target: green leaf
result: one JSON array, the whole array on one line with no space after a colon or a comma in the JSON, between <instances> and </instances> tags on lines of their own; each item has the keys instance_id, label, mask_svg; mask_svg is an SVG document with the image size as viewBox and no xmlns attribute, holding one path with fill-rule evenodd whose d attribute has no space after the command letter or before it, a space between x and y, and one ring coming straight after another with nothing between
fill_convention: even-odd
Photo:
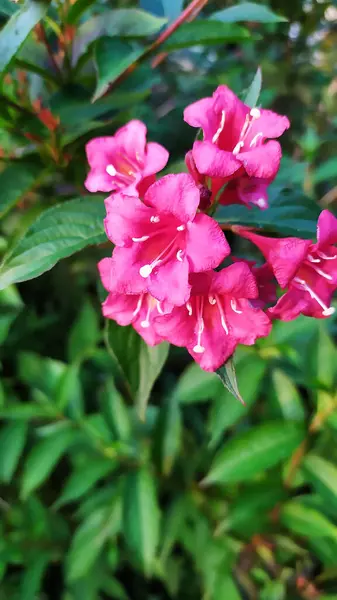
<instances>
[{"instance_id":1,"label":"green leaf","mask_svg":"<svg viewBox=\"0 0 337 600\"><path fill-rule=\"evenodd\" d=\"M240 402L244 405L245 403L239 391L237 381L234 363L233 357L230 357L225 364L216 371L217 374L220 378L223 384L234 397Z\"/></svg>"},{"instance_id":2,"label":"green leaf","mask_svg":"<svg viewBox=\"0 0 337 600\"><path fill-rule=\"evenodd\" d=\"M108 506L101 507L93 511L80 525L76 531L72 541L66 560L67 579L72 582L77 580L88 574L93 566L104 546L108 538L114 537L119 531L121 527L121 500L120 495L116 493L114 497Z\"/></svg>"},{"instance_id":3,"label":"green leaf","mask_svg":"<svg viewBox=\"0 0 337 600\"><path fill-rule=\"evenodd\" d=\"M324 183L326 181L331 179L335 179L337 170L337 160L334 156L324 162L313 172L312 179L314 184Z\"/></svg>"},{"instance_id":4,"label":"green leaf","mask_svg":"<svg viewBox=\"0 0 337 600\"><path fill-rule=\"evenodd\" d=\"M287 195L283 189L278 187L275 182L274 188L271 186L269 194L270 207L266 210L262 211L256 207L252 207L248 212L244 206L237 205L225 206L219 207L215 215L216 220L221 224L244 225L255 227L279 234L283 237L287 235L313 239L316 237L316 228L319 211L316 204L308 199L293 193Z\"/></svg>"},{"instance_id":5,"label":"green leaf","mask_svg":"<svg viewBox=\"0 0 337 600\"><path fill-rule=\"evenodd\" d=\"M240 42L251 39L251 35L249 31L242 27L225 23L221 23L220 21L204 19L185 23L174 32L163 45L162 49L169 52L177 49L186 48L198 45L209 45L225 43Z\"/></svg>"},{"instance_id":6,"label":"green leaf","mask_svg":"<svg viewBox=\"0 0 337 600\"><path fill-rule=\"evenodd\" d=\"M322 322L318 329L313 334L306 348L307 352L304 368L310 375L311 380L317 385L322 386L330 390L333 390L336 371L336 364L337 354L335 346L332 339L328 333L324 324Z\"/></svg>"},{"instance_id":7,"label":"green leaf","mask_svg":"<svg viewBox=\"0 0 337 600\"><path fill-rule=\"evenodd\" d=\"M140 47L136 47L123 40L106 37L102 37L95 43L95 65L97 73L97 83L95 92L92 101L93 103L108 91L110 85L129 67L143 54L144 49Z\"/></svg>"},{"instance_id":8,"label":"green leaf","mask_svg":"<svg viewBox=\"0 0 337 600\"><path fill-rule=\"evenodd\" d=\"M12 164L0 173L0 218L2 217L36 185L38 176L43 168L35 163L30 163L21 161Z\"/></svg>"},{"instance_id":9,"label":"green leaf","mask_svg":"<svg viewBox=\"0 0 337 600\"><path fill-rule=\"evenodd\" d=\"M100 334L98 316L90 301L87 300L84 304L70 332L68 344L68 355L70 362L76 362L84 359L91 355L95 348L100 338Z\"/></svg>"},{"instance_id":10,"label":"green leaf","mask_svg":"<svg viewBox=\"0 0 337 600\"><path fill-rule=\"evenodd\" d=\"M15 320L23 308L23 304L20 297L18 292L14 286L12 286L4 290L0 291L0 345L5 341L10 330L11 325Z\"/></svg>"},{"instance_id":11,"label":"green leaf","mask_svg":"<svg viewBox=\"0 0 337 600\"><path fill-rule=\"evenodd\" d=\"M22 481L21 494L23 499L25 499L46 480L62 456L77 439L77 433L71 429L62 430L35 444L28 456L25 464Z\"/></svg>"},{"instance_id":12,"label":"green leaf","mask_svg":"<svg viewBox=\"0 0 337 600\"><path fill-rule=\"evenodd\" d=\"M304 431L300 424L288 422L287 423L274 421L260 425L230 440L215 457L209 473L202 483L206 485L221 482L234 482L243 481L278 464L283 460L289 457L304 439Z\"/></svg>"},{"instance_id":13,"label":"green leaf","mask_svg":"<svg viewBox=\"0 0 337 600\"><path fill-rule=\"evenodd\" d=\"M47 400L51 400L59 385L62 377L66 369L66 365L60 361L48 358L41 357L33 352L21 352L18 356L18 376L20 380L27 384L27 385L38 389L44 393Z\"/></svg>"},{"instance_id":14,"label":"green leaf","mask_svg":"<svg viewBox=\"0 0 337 600\"><path fill-rule=\"evenodd\" d=\"M121 327L112 321L107 321L105 339L109 351L119 369L124 381L127 391L136 404L140 417L143 419L145 415L146 407L152 388L162 369L166 360L170 346L165 342L153 347L147 345L131 326L125 327Z\"/></svg>"},{"instance_id":15,"label":"green leaf","mask_svg":"<svg viewBox=\"0 0 337 600\"><path fill-rule=\"evenodd\" d=\"M262 72L259 66L251 84L247 91L244 99L244 103L251 107L255 107L257 105L259 97L261 92L262 84Z\"/></svg>"},{"instance_id":16,"label":"green leaf","mask_svg":"<svg viewBox=\"0 0 337 600\"><path fill-rule=\"evenodd\" d=\"M268 23L275 23L288 21L285 17L278 15L270 10L266 5L250 2L244 2L222 10L212 14L210 18L230 23L245 21Z\"/></svg>"},{"instance_id":17,"label":"green leaf","mask_svg":"<svg viewBox=\"0 0 337 600\"><path fill-rule=\"evenodd\" d=\"M217 376L213 373L209 373L202 370L197 363L192 362L184 371L179 380L176 388L175 393L180 403L185 404L189 404L206 401L207 400L216 398L219 393L221 394L223 387Z\"/></svg>"},{"instance_id":18,"label":"green leaf","mask_svg":"<svg viewBox=\"0 0 337 600\"><path fill-rule=\"evenodd\" d=\"M154 441L154 458L162 473L167 476L171 473L174 462L180 449L182 424L181 419L181 413L178 401L176 395L174 395L165 401L161 407L158 419L156 425Z\"/></svg>"},{"instance_id":19,"label":"green leaf","mask_svg":"<svg viewBox=\"0 0 337 600\"><path fill-rule=\"evenodd\" d=\"M153 477L145 467L140 470L128 475L125 482L125 490L123 508L124 535L126 543L135 557L139 562L146 576L150 576L153 570L155 555L159 539L159 530L160 514L156 494L155 483Z\"/></svg>"},{"instance_id":20,"label":"green leaf","mask_svg":"<svg viewBox=\"0 0 337 600\"><path fill-rule=\"evenodd\" d=\"M214 593L212 596L212 600L241 600L241 596L239 592L232 576L230 573L222 572L216 577L214 588Z\"/></svg>"},{"instance_id":21,"label":"green leaf","mask_svg":"<svg viewBox=\"0 0 337 600\"><path fill-rule=\"evenodd\" d=\"M31 404L13 403L12 405L6 406L0 408L0 418L4 419L17 420L17 419L28 420L26 421L42 418L55 417L54 411L48 406L41 406L37 404Z\"/></svg>"},{"instance_id":22,"label":"green leaf","mask_svg":"<svg viewBox=\"0 0 337 600\"><path fill-rule=\"evenodd\" d=\"M79 366L78 364L74 364L67 367L62 376L55 392L55 405L61 413L66 412L72 419L77 419L83 416L84 412L84 401L82 387L80 379Z\"/></svg>"},{"instance_id":23,"label":"green leaf","mask_svg":"<svg viewBox=\"0 0 337 600\"><path fill-rule=\"evenodd\" d=\"M189 505L186 494L176 497L167 510L163 513L163 533L160 548L160 560L165 563L174 545L179 538L182 529L185 521L189 513Z\"/></svg>"},{"instance_id":24,"label":"green leaf","mask_svg":"<svg viewBox=\"0 0 337 600\"><path fill-rule=\"evenodd\" d=\"M115 463L110 460L101 459L99 460L93 460L84 465L80 465L79 469L72 473L67 480L61 495L55 504L55 508L58 508L63 505L78 499L92 489L98 481L106 476L109 472L113 471L115 467Z\"/></svg>"},{"instance_id":25,"label":"green leaf","mask_svg":"<svg viewBox=\"0 0 337 600\"><path fill-rule=\"evenodd\" d=\"M24 235L5 257L0 268L0 290L13 283L24 281L34 278L49 270L61 259L69 256L89 245L98 244L104 242L106 238L103 231L104 205L102 198L92 195L69 201L55 206L43 212L29 228Z\"/></svg>"},{"instance_id":26,"label":"green leaf","mask_svg":"<svg viewBox=\"0 0 337 600\"><path fill-rule=\"evenodd\" d=\"M115 437L119 440L126 441L130 439L131 429L131 423L128 409L122 397L116 388L113 379L109 378L106 382L104 387L101 392L99 397L102 414Z\"/></svg>"},{"instance_id":27,"label":"green leaf","mask_svg":"<svg viewBox=\"0 0 337 600\"><path fill-rule=\"evenodd\" d=\"M20 420L18 420L3 427L0 433L0 446L3 450L0 454L0 480L5 483L9 483L11 480L15 471L26 441L27 433L27 423Z\"/></svg>"},{"instance_id":28,"label":"green leaf","mask_svg":"<svg viewBox=\"0 0 337 600\"><path fill-rule=\"evenodd\" d=\"M281 369L274 369L272 373L272 380L275 399L280 413L286 420L299 421L303 421L305 418L305 412L300 394L293 382Z\"/></svg>"},{"instance_id":29,"label":"green leaf","mask_svg":"<svg viewBox=\"0 0 337 600\"><path fill-rule=\"evenodd\" d=\"M337 467L332 463L321 457L313 455L308 455L303 462L303 468L306 475L310 482L318 493L329 506L334 506L337 511Z\"/></svg>"},{"instance_id":30,"label":"green leaf","mask_svg":"<svg viewBox=\"0 0 337 600\"><path fill-rule=\"evenodd\" d=\"M243 357L238 363L236 368L242 394L245 401L245 406L234 400L231 393L226 389L222 389L216 398L215 402L212 406L209 426L209 430L211 437L210 446L215 446L219 441L226 430L231 427L241 418L247 415L249 409L257 399L261 384L264 377L267 365L265 361L256 355L249 355Z\"/></svg>"},{"instance_id":31,"label":"green leaf","mask_svg":"<svg viewBox=\"0 0 337 600\"><path fill-rule=\"evenodd\" d=\"M310 508L303 504L294 500L287 503L283 506L281 513L281 520L284 525L297 534L306 537L320 537L318 538L330 537L337 541L337 527L330 522L326 517L314 509Z\"/></svg>"},{"instance_id":32,"label":"green leaf","mask_svg":"<svg viewBox=\"0 0 337 600\"><path fill-rule=\"evenodd\" d=\"M49 561L51 561L52 557L49 552L45 553L45 551L28 560L28 564L25 568L21 582L21 587L19 599L22 600L36 600L41 588L43 576L48 566Z\"/></svg>"},{"instance_id":33,"label":"green leaf","mask_svg":"<svg viewBox=\"0 0 337 600\"><path fill-rule=\"evenodd\" d=\"M0 3L0 13L5 15L7 16L11 16L20 9L19 8L13 1L9 0L1 0Z\"/></svg>"},{"instance_id":34,"label":"green leaf","mask_svg":"<svg viewBox=\"0 0 337 600\"><path fill-rule=\"evenodd\" d=\"M261 595L259 596L259 600L285 600L286 598L285 593L286 595L286 588L284 583L280 581L269 581L263 589Z\"/></svg>"},{"instance_id":35,"label":"green leaf","mask_svg":"<svg viewBox=\"0 0 337 600\"><path fill-rule=\"evenodd\" d=\"M33 28L44 16L47 12L48 6L48 2L38 2L34 0L30 0L18 11L13 14L0 33L0 72L4 71L18 51Z\"/></svg>"}]
</instances>

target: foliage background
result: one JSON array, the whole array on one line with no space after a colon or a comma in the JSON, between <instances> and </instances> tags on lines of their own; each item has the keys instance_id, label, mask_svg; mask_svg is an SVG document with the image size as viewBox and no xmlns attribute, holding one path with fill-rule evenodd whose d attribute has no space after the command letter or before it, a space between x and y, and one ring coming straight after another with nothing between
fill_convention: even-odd
<instances>
[{"instance_id":1,"label":"foliage background","mask_svg":"<svg viewBox=\"0 0 337 600\"><path fill-rule=\"evenodd\" d=\"M171 153L169 171L184 170L183 158L196 133L182 121L182 108L224 82L243 98L260 65L264 79L259 102L289 116L293 127L283 138L284 155L281 171L270 193L271 208L264 213L232 206L218 216L222 222L259 224L272 233L312 236L320 207L334 208L337 197L337 149L336 6L323 0L273 0L264 4L238 4L209 0L195 20L183 25L125 77L121 75L183 11L183 0L103 1L82 0L17 4L0 0L0 69L0 256L0 362L0 477L1 483L0 600L164 600L168 598L214 600L337 599L337 473L336 318L322 322L302 318L287 324L277 322L270 337L251 348L241 348L236 356L237 377L246 408L231 397L216 376L202 372L183 351L163 346L151 353L131 329L103 323L99 304L104 295L97 279L96 262L110 251L102 230L103 196L88 196L83 186L86 170L84 147L89 137L111 133L132 117L146 121L150 139L163 143ZM230 239L236 254L246 255L249 248ZM167 53L157 65L152 60L161 52ZM256 76L253 91L260 87Z\"/></svg>"}]
</instances>

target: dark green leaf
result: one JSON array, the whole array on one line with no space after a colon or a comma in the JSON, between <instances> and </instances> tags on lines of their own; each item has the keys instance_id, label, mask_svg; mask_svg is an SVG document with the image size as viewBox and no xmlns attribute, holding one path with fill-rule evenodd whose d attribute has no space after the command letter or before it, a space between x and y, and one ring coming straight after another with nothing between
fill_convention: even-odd
<instances>
[{"instance_id":1,"label":"dark green leaf","mask_svg":"<svg viewBox=\"0 0 337 600\"><path fill-rule=\"evenodd\" d=\"M205 20L192 21L191 23L185 23L175 31L163 45L162 49L169 52L177 49L186 48L197 45L209 45L225 43L240 42L251 39L251 33L246 29L236 25L231 25L214 20Z\"/></svg>"},{"instance_id":2,"label":"dark green leaf","mask_svg":"<svg viewBox=\"0 0 337 600\"><path fill-rule=\"evenodd\" d=\"M261 92L262 84L262 74L261 69L259 66L251 84L245 96L244 101L248 106L253 107L257 105L259 97Z\"/></svg>"},{"instance_id":3,"label":"dark green leaf","mask_svg":"<svg viewBox=\"0 0 337 600\"><path fill-rule=\"evenodd\" d=\"M317 511L297 501L290 501L282 507L281 518L284 525L297 534L306 537L320 537L318 538L330 537L337 541L337 527L330 522L327 518Z\"/></svg>"},{"instance_id":4,"label":"dark green leaf","mask_svg":"<svg viewBox=\"0 0 337 600\"><path fill-rule=\"evenodd\" d=\"M228 442L225 446L215 457L209 473L203 482L204 486L219 482L230 482L243 481L279 463L290 456L303 440L304 436L304 429L298 424L287 422L276 422L262 424L247 432L239 435Z\"/></svg>"},{"instance_id":5,"label":"dark green leaf","mask_svg":"<svg viewBox=\"0 0 337 600\"><path fill-rule=\"evenodd\" d=\"M244 2L222 10L212 14L210 18L230 23L245 21L249 21L267 23L275 23L288 21L285 17L278 15L270 10L266 5L250 2Z\"/></svg>"},{"instance_id":6,"label":"dark green leaf","mask_svg":"<svg viewBox=\"0 0 337 600\"><path fill-rule=\"evenodd\" d=\"M70 332L68 344L68 356L70 361L73 362L80 361L89 356L93 351L100 338L99 324L97 314L90 301L86 301L78 315L78 316Z\"/></svg>"},{"instance_id":7,"label":"dark green leaf","mask_svg":"<svg viewBox=\"0 0 337 600\"><path fill-rule=\"evenodd\" d=\"M106 238L103 232L104 204L102 198L92 195L57 205L43 212L40 216L26 232L23 238L19 240L15 247L6 255L0 268L0 290L15 282L25 281L37 277L50 269L61 259L71 255L89 245L102 243Z\"/></svg>"},{"instance_id":8,"label":"dark green leaf","mask_svg":"<svg viewBox=\"0 0 337 600\"><path fill-rule=\"evenodd\" d=\"M222 389L220 393L217 395L215 403L212 405L209 428L211 438L210 445L213 446L217 444L226 430L231 427L241 418L247 415L249 409L257 399L259 390L266 370L267 365L265 361L256 355L249 355L243 357L238 363L236 369L241 391L245 401L245 406L235 400L230 392L226 389Z\"/></svg>"},{"instance_id":9,"label":"dark green leaf","mask_svg":"<svg viewBox=\"0 0 337 600\"><path fill-rule=\"evenodd\" d=\"M223 387L217 376L213 373L209 373L202 370L197 363L192 362L185 370L179 380L176 388L175 393L180 403L185 404L189 404L206 401L207 400L216 398L223 388Z\"/></svg>"},{"instance_id":10,"label":"dark green leaf","mask_svg":"<svg viewBox=\"0 0 337 600\"><path fill-rule=\"evenodd\" d=\"M77 419L83 416L84 412L84 403L78 363L72 365L68 366L60 379L59 384L55 392L55 405L61 413L66 412L72 419Z\"/></svg>"},{"instance_id":11,"label":"dark green leaf","mask_svg":"<svg viewBox=\"0 0 337 600\"><path fill-rule=\"evenodd\" d=\"M4 290L0 291L0 345L5 341L9 332L11 326L19 314L23 307L23 304L21 300L18 292L14 286L12 286Z\"/></svg>"},{"instance_id":12,"label":"dark green leaf","mask_svg":"<svg viewBox=\"0 0 337 600\"><path fill-rule=\"evenodd\" d=\"M163 368L167 358L170 346L166 341L153 347L149 346L141 339L139 358L139 384L136 395L136 402L138 413L141 419L145 420L146 407L154 384L161 372Z\"/></svg>"},{"instance_id":13,"label":"dark green leaf","mask_svg":"<svg viewBox=\"0 0 337 600\"><path fill-rule=\"evenodd\" d=\"M125 483L125 491L123 507L124 515L124 532L125 540L130 549L139 562L146 576L150 576L153 570L155 555L159 539L159 526L160 514L156 494L155 483L153 478L149 471L144 468L127 476Z\"/></svg>"},{"instance_id":14,"label":"dark green leaf","mask_svg":"<svg viewBox=\"0 0 337 600\"><path fill-rule=\"evenodd\" d=\"M95 43L95 63L97 74L97 83L95 92L92 101L94 102L102 96L108 90L110 85L129 67L143 54L144 50L138 46L134 46L123 40L106 37L102 37Z\"/></svg>"},{"instance_id":15,"label":"dark green leaf","mask_svg":"<svg viewBox=\"0 0 337 600\"><path fill-rule=\"evenodd\" d=\"M122 397L116 388L113 379L109 378L106 383L100 394L100 402L102 413L107 423L114 435L119 440L125 441L129 440L131 431L131 423L128 409Z\"/></svg>"},{"instance_id":16,"label":"dark green leaf","mask_svg":"<svg viewBox=\"0 0 337 600\"><path fill-rule=\"evenodd\" d=\"M88 461L86 465L81 465L79 469L73 472L65 483L64 489L61 495L55 504L55 508L78 499L92 489L96 483L114 469L115 465L111 460L99 459L101 460L96 460Z\"/></svg>"},{"instance_id":17,"label":"dark green leaf","mask_svg":"<svg viewBox=\"0 0 337 600\"><path fill-rule=\"evenodd\" d=\"M156 427L154 442L154 457L162 473L167 476L171 471L175 460L180 448L181 440L181 414L179 404L176 395L174 395L165 401L161 407Z\"/></svg>"},{"instance_id":18,"label":"dark green leaf","mask_svg":"<svg viewBox=\"0 0 337 600\"><path fill-rule=\"evenodd\" d=\"M306 475L318 493L329 506L333 506L337 511L337 469L335 465L327 460L315 455L308 455L303 462L303 467Z\"/></svg>"},{"instance_id":19,"label":"dark green leaf","mask_svg":"<svg viewBox=\"0 0 337 600\"><path fill-rule=\"evenodd\" d=\"M81 578L87 574L93 566L108 538L113 537L119 532L121 525L121 497L116 493L113 499L108 506L100 507L90 514L81 524L76 531L71 543L70 549L66 558L67 577L69 581L74 581Z\"/></svg>"},{"instance_id":20,"label":"dark green leaf","mask_svg":"<svg viewBox=\"0 0 337 600\"><path fill-rule=\"evenodd\" d=\"M0 454L0 480L5 483L9 483L12 478L23 450L26 441L27 433L27 422L18 420L3 427L0 432L0 446L3 450Z\"/></svg>"},{"instance_id":21,"label":"dark green leaf","mask_svg":"<svg viewBox=\"0 0 337 600\"><path fill-rule=\"evenodd\" d=\"M245 403L239 391L237 381L234 363L233 357L230 357L223 366L217 369L216 373L220 378L223 384L234 397L240 402L244 405Z\"/></svg>"},{"instance_id":22,"label":"dark green leaf","mask_svg":"<svg viewBox=\"0 0 337 600\"><path fill-rule=\"evenodd\" d=\"M0 218L18 202L23 198L25 194L29 192L33 186L37 184L37 179L42 170L41 166L40 166L35 163L27 163L19 161L21 162L12 164L0 173Z\"/></svg>"},{"instance_id":23,"label":"dark green leaf","mask_svg":"<svg viewBox=\"0 0 337 600\"><path fill-rule=\"evenodd\" d=\"M27 37L36 24L43 18L48 8L48 2L38 2L34 0L30 0L18 11L12 16L1 31L0 36L0 72L4 71L12 59L16 54Z\"/></svg>"},{"instance_id":24,"label":"dark green leaf","mask_svg":"<svg viewBox=\"0 0 337 600\"><path fill-rule=\"evenodd\" d=\"M24 469L21 492L23 499L27 498L30 494L44 482L50 474L62 456L75 441L77 437L76 431L65 429L35 444L27 458Z\"/></svg>"},{"instance_id":25,"label":"dark green leaf","mask_svg":"<svg viewBox=\"0 0 337 600\"><path fill-rule=\"evenodd\" d=\"M21 584L20 597L19 595L20 600L36 600L40 591L45 570L47 569L48 563L52 558L50 554L45 552L41 553L29 560L28 564L25 569Z\"/></svg>"},{"instance_id":26,"label":"dark green leaf","mask_svg":"<svg viewBox=\"0 0 337 600\"><path fill-rule=\"evenodd\" d=\"M314 332L309 343L306 348L307 353L307 359L305 362L305 369L308 370L311 379L314 383L327 388L333 390L336 371L337 354L335 346L332 339L323 324L321 323L319 328Z\"/></svg>"},{"instance_id":27,"label":"dark green leaf","mask_svg":"<svg viewBox=\"0 0 337 600\"><path fill-rule=\"evenodd\" d=\"M11 16L16 12L20 9L19 8L13 1L9 0L1 0L0 3L0 13L5 15L7 16Z\"/></svg>"}]
</instances>

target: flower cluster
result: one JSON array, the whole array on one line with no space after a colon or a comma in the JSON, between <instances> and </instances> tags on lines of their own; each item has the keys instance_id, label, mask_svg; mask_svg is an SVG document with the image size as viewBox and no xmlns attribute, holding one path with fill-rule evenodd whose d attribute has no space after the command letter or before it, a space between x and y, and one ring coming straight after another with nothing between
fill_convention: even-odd
<instances>
[{"instance_id":1,"label":"flower cluster","mask_svg":"<svg viewBox=\"0 0 337 600\"><path fill-rule=\"evenodd\" d=\"M211 98L205 98L187 107L184 114L185 121L203 131L203 140L196 141L185 157L189 173L171 174L156 180L156 174L165 167L169 154L163 146L146 140L146 126L135 119L118 130L114 136L93 139L87 145L86 151L90 169L85 184L89 191L112 192L105 200L106 213L105 230L108 238L115 246L111 256L101 260L98 266L102 282L109 294L102 306L104 316L123 326L131 324L150 346L166 340L176 345L185 347L204 370L215 371L232 355L238 344L253 345L257 338L269 335L273 319L291 320L302 314L322 318L332 314L331 297L337 285L337 219L327 211L322 212L318 222L317 243L297 238L273 239L240 227L232 227L233 231L254 243L267 261L262 266L232 257L231 263L220 270L216 270L232 251L218 222L206 213L214 211L217 203L255 205L262 210L268 208L267 189L277 174L281 156L280 144L275 140L289 127L288 119L271 111L247 107L226 86L219 86ZM277 300L277 284L287 291Z\"/></svg>"}]
</instances>

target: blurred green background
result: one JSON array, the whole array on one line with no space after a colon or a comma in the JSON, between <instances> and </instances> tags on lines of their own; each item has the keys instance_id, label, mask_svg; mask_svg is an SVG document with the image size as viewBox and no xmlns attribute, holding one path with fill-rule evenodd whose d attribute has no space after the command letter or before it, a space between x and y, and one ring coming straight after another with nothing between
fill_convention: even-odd
<instances>
[{"instance_id":1,"label":"blurred green background","mask_svg":"<svg viewBox=\"0 0 337 600\"><path fill-rule=\"evenodd\" d=\"M203 373L184 350L163 347L150 354L132 329L103 323L99 303L104 298L95 263L112 250L103 233L104 195L88 195L83 185L87 169L84 146L91 137L110 134L133 117L146 122L149 139L163 144L170 152L169 173L184 170L184 156L196 133L182 121L183 107L226 83L243 99L260 66L263 80L259 104L289 116L292 128L282 137L284 155L280 172L270 191L271 208L262 215L266 232L314 236L317 216L323 207L334 211L337 201L337 5L323 0L273 0L263 3L199 2L193 21L183 23L155 52L151 45L188 5L181 0L105 1L87 0L15 3L0 0L0 258L0 419L0 600L262 600L337 599L337 392L336 317L324 321L302 318L290 323L275 323L271 336L251 348L240 348L236 355L237 376L245 407L232 398L215 375ZM253 223L259 213L238 206L228 207L224 220ZM248 246L229 237L234 254L247 256Z\"/></svg>"}]
</instances>

